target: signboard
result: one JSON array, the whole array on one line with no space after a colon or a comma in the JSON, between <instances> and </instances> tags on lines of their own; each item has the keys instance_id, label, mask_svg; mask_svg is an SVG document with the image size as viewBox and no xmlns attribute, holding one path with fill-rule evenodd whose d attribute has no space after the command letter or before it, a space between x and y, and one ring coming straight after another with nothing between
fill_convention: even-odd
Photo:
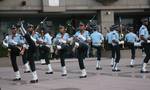
<instances>
[{"instance_id":1,"label":"signboard","mask_svg":"<svg viewBox=\"0 0 150 90\"><path fill-rule=\"evenodd\" d=\"M61 0L48 0L49 6L59 6L59 1Z\"/></svg>"},{"instance_id":2,"label":"signboard","mask_svg":"<svg viewBox=\"0 0 150 90\"><path fill-rule=\"evenodd\" d=\"M66 10L65 5L65 0L42 0L43 2L43 12L64 12Z\"/></svg>"}]
</instances>

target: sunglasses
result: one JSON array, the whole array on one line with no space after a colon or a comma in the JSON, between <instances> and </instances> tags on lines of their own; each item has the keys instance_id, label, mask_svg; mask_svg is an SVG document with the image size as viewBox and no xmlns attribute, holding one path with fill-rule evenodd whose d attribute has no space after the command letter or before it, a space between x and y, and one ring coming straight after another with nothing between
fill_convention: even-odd
<instances>
[{"instance_id":1,"label":"sunglasses","mask_svg":"<svg viewBox=\"0 0 150 90\"><path fill-rule=\"evenodd\" d=\"M29 26L29 28L33 28L33 26Z\"/></svg>"}]
</instances>

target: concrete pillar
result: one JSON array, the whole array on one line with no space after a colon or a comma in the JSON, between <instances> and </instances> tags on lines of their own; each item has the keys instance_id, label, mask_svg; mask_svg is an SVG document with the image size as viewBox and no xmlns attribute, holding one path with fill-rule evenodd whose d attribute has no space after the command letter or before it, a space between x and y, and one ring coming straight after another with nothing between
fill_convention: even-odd
<instances>
[{"instance_id":1,"label":"concrete pillar","mask_svg":"<svg viewBox=\"0 0 150 90\"><path fill-rule=\"evenodd\" d=\"M105 36L108 30L109 31L110 26L114 24L114 11L100 10L102 11L98 11L98 22L101 26L102 32Z\"/></svg>"}]
</instances>

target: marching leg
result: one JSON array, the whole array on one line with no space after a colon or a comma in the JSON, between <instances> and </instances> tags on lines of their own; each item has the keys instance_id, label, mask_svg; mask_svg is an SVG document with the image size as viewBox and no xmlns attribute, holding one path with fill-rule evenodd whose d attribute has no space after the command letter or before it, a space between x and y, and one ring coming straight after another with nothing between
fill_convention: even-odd
<instances>
[{"instance_id":1,"label":"marching leg","mask_svg":"<svg viewBox=\"0 0 150 90\"><path fill-rule=\"evenodd\" d=\"M147 63L143 63L141 73L148 73L147 68L146 70Z\"/></svg>"},{"instance_id":2,"label":"marching leg","mask_svg":"<svg viewBox=\"0 0 150 90\"><path fill-rule=\"evenodd\" d=\"M150 44L146 44L145 43L144 48L146 54L146 58L145 56L143 64L142 66L141 73L149 73L146 68L148 62L150 58L150 46L149 48Z\"/></svg>"},{"instance_id":3,"label":"marching leg","mask_svg":"<svg viewBox=\"0 0 150 90\"><path fill-rule=\"evenodd\" d=\"M97 51L97 57L96 66L96 70L102 70L101 65L100 67L101 55L101 46L98 46L96 47Z\"/></svg>"},{"instance_id":4,"label":"marching leg","mask_svg":"<svg viewBox=\"0 0 150 90\"><path fill-rule=\"evenodd\" d=\"M132 59L131 58L130 67L134 67L135 61L136 60Z\"/></svg>"},{"instance_id":5,"label":"marching leg","mask_svg":"<svg viewBox=\"0 0 150 90\"><path fill-rule=\"evenodd\" d=\"M48 58L49 54L50 50L49 52L50 49L48 47L44 46L42 46L43 48L42 49L44 50L40 52L43 52L43 57L45 60L47 67L48 65L48 71L44 74L53 74L53 70L49 60L49 56Z\"/></svg>"},{"instance_id":6,"label":"marching leg","mask_svg":"<svg viewBox=\"0 0 150 90\"><path fill-rule=\"evenodd\" d=\"M81 78L86 78L87 76L86 70L84 69L82 69L81 72L82 73L80 77Z\"/></svg>"},{"instance_id":7,"label":"marching leg","mask_svg":"<svg viewBox=\"0 0 150 90\"><path fill-rule=\"evenodd\" d=\"M44 74L53 74L53 70L51 64L48 64L48 71Z\"/></svg>"},{"instance_id":8,"label":"marching leg","mask_svg":"<svg viewBox=\"0 0 150 90\"><path fill-rule=\"evenodd\" d=\"M12 80L14 81L20 81L21 79L20 73L21 72L17 71L15 73L15 79Z\"/></svg>"},{"instance_id":9,"label":"marching leg","mask_svg":"<svg viewBox=\"0 0 150 90\"><path fill-rule=\"evenodd\" d=\"M27 51L26 49L23 55L22 54L22 59L25 69L24 73L30 73L29 61L28 63L27 58Z\"/></svg>"},{"instance_id":10,"label":"marching leg","mask_svg":"<svg viewBox=\"0 0 150 90\"><path fill-rule=\"evenodd\" d=\"M62 72L62 76L67 76L67 72L65 64L65 62L64 58L60 57L61 59L60 58L61 62Z\"/></svg>"},{"instance_id":11,"label":"marching leg","mask_svg":"<svg viewBox=\"0 0 150 90\"><path fill-rule=\"evenodd\" d=\"M81 75L80 78L86 78L87 76L87 75L84 64L83 57L84 59L83 54L85 53L82 53L82 49L80 48L78 48L78 60L81 71ZM80 53L79 54L79 52L80 52Z\"/></svg>"},{"instance_id":12,"label":"marching leg","mask_svg":"<svg viewBox=\"0 0 150 90\"><path fill-rule=\"evenodd\" d=\"M79 65L81 70L81 74L80 78L86 78L87 76L86 71L84 66L84 62L83 59L79 58L78 59Z\"/></svg>"},{"instance_id":13,"label":"marching leg","mask_svg":"<svg viewBox=\"0 0 150 90\"><path fill-rule=\"evenodd\" d=\"M28 54L29 65L32 72L32 75L33 79L29 82L32 83L37 83L38 81L38 77L36 71L35 63L33 57L33 53L34 51L30 48L29 47Z\"/></svg>"},{"instance_id":14,"label":"marching leg","mask_svg":"<svg viewBox=\"0 0 150 90\"><path fill-rule=\"evenodd\" d=\"M33 79L29 82L32 83L37 83L38 81L38 76L37 76L35 64L33 55L34 53L34 47L31 48L30 46L28 50L28 56L27 54L28 58L27 58L29 61L29 65L32 72L32 75Z\"/></svg>"},{"instance_id":15,"label":"marching leg","mask_svg":"<svg viewBox=\"0 0 150 90\"><path fill-rule=\"evenodd\" d=\"M116 55L116 59L115 64L116 62L115 69L117 72L121 70L119 69L118 68L118 67L120 59L120 48L119 45L115 46Z\"/></svg>"},{"instance_id":16,"label":"marching leg","mask_svg":"<svg viewBox=\"0 0 150 90\"><path fill-rule=\"evenodd\" d=\"M111 46L112 54L111 64L112 68L115 62L115 48L112 44Z\"/></svg>"},{"instance_id":17,"label":"marching leg","mask_svg":"<svg viewBox=\"0 0 150 90\"><path fill-rule=\"evenodd\" d=\"M119 63L116 63L115 68L116 71L120 71L120 69L118 69L118 67Z\"/></svg>"},{"instance_id":18,"label":"marching leg","mask_svg":"<svg viewBox=\"0 0 150 90\"><path fill-rule=\"evenodd\" d=\"M45 54L44 48L43 47L39 47L40 59L41 65L46 65L46 60L44 59L46 55Z\"/></svg>"},{"instance_id":19,"label":"marching leg","mask_svg":"<svg viewBox=\"0 0 150 90\"><path fill-rule=\"evenodd\" d=\"M135 49L134 45L131 45L131 58L130 67L134 67L135 61Z\"/></svg>"},{"instance_id":20,"label":"marching leg","mask_svg":"<svg viewBox=\"0 0 150 90\"><path fill-rule=\"evenodd\" d=\"M119 45L116 45L115 47L116 57L115 62L113 66L112 71L116 71L117 72L121 70L119 68L118 70L118 66L120 59L120 49Z\"/></svg>"},{"instance_id":21,"label":"marching leg","mask_svg":"<svg viewBox=\"0 0 150 90\"><path fill-rule=\"evenodd\" d=\"M115 62L115 59L113 57L111 60L111 64L112 68Z\"/></svg>"},{"instance_id":22,"label":"marching leg","mask_svg":"<svg viewBox=\"0 0 150 90\"><path fill-rule=\"evenodd\" d=\"M38 77L36 71L33 71L32 73L33 79L29 82L32 83L37 83L38 81Z\"/></svg>"},{"instance_id":23,"label":"marching leg","mask_svg":"<svg viewBox=\"0 0 150 90\"><path fill-rule=\"evenodd\" d=\"M12 66L15 73L15 79L13 79L13 81L17 81L21 80L21 78L20 74L16 60L16 55L12 53L14 53L12 49L11 52L11 56L10 54L11 62Z\"/></svg>"},{"instance_id":24,"label":"marching leg","mask_svg":"<svg viewBox=\"0 0 150 90\"><path fill-rule=\"evenodd\" d=\"M65 66L63 66L62 69L62 76L67 76L67 71Z\"/></svg>"},{"instance_id":25,"label":"marching leg","mask_svg":"<svg viewBox=\"0 0 150 90\"><path fill-rule=\"evenodd\" d=\"M101 66L100 65L100 60L97 60L96 63L96 70L102 70Z\"/></svg>"},{"instance_id":26,"label":"marching leg","mask_svg":"<svg viewBox=\"0 0 150 90\"><path fill-rule=\"evenodd\" d=\"M30 73L30 69L28 61L25 65L24 63L25 69L24 73Z\"/></svg>"},{"instance_id":27,"label":"marching leg","mask_svg":"<svg viewBox=\"0 0 150 90\"><path fill-rule=\"evenodd\" d=\"M118 70L118 65L120 64L115 62L112 68L112 71L115 72L119 72L120 70L119 68Z\"/></svg>"},{"instance_id":28,"label":"marching leg","mask_svg":"<svg viewBox=\"0 0 150 90\"><path fill-rule=\"evenodd\" d=\"M67 71L65 63L65 61L67 49L68 48L67 45L62 44L61 47L62 49L58 51L59 53L61 65L62 69L62 73L61 76L67 76Z\"/></svg>"},{"instance_id":29,"label":"marching leg","mask_svg":"<svg viewBox=\"0 0 150 90\"><path fill-rule=\"evenodd\" d=\"M45 63L45 59L41 59L40 62L41 60L41 65L45 65L46 61Z\"/></svg>"},{"instance_id":30,"label":"marching leg","mask_svg":"<svg viewBox=\"0 0 150 90\"><path fill-rule=\"evenodd\" d=\"M116 71L115 68L117 63L114 63L112 69L112 71Z\"/></svg>"}]
</instances>

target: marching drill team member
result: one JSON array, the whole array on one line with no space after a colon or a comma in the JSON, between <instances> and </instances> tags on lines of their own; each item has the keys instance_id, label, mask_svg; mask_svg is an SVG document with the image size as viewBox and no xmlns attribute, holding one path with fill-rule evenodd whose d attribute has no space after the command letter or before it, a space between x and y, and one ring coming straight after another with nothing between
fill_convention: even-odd
<instances>
[{"instance_id":1,"label":"marching drill team member","mask_svg":"<svg viewBox=\"0 0 150 90\"><path fill-rule=\"evenodd\" d=\"M128 46L131 50L131 59L130 66L133 67L135 63L135 53L136 49L134 45L138 40L139 40L137 36L134 32L134 27L130 26L129 29L130 32L129 33L125 35L125 41L126 41Z\"/></svg>"},{"instance_id":2,"label":"marching drill team member","mask_svg":"<svg viewBox=\"0 0 150 90\"><path fill-rule=\"evenodd\" d=\"M49 58L50 51L50 47L52 43L51 38L52 40L52 38L48 32L43 28L41 28L40 32L41 36L38 40L37 43L41 45L39 47L40 55L40 59L45 59L45 61L48 66L48 72L47 70L46 74L53 74L53 70L50 63Z\"/></svg>"},{"instance_id":3,"label":"marching drill team member","mask_svg":"<svg viewBox=\"0 0 150 90\"><path fill-rule=\"evenodd\" d=\"M34 31L33 27L32 27L29 25L27 29L27 32L24 28L22 23L21 21L21 25L20 29L21 33L24 37L25 38L27 43L29 46L27 52L27 60L29 61L30 69L31 69L33 78L30 82L31 83L37 83L38 82L38 78L35 65L34 58L33 56L35 52L36 48L36 44L34 43L36 43L36 39L34 39L32 35Z\"/></svg>"},{"instance_id":4,"label":"marching drill team member","mask_svg":"<svg viewBox=\"0 0 150 90\"><path fill-rule=\"evenodd\" d=\"M90 37L91 37L92 47L96 49L97 49L97 57L96 66L96 70L99 70L103 68L100 67L101 53L101 44L104 39L103 35L99 32L98 33L98 28L96 25L94 28L94 32L92 33Z\"/></svg>"},{"instance_id":5,"label":"marching drill team member","mask_svg":"<svg viewBox=\"0 0 150 90\"><path fill-rule=\"evenodd\" d=\"M107 43L108 41L108 46L111 50L111 56L112 54L111 58L112 57L110 65L113 67L114 62L115 60L115 58L114 55L115 57L114 53L114 49L112 45L112 43L111 34L113 30L112 30L110 26L110 32L107 33L105 38L106 38Z\"/></svg>"},{"instance_id":6,"label":"marching drill team member","mask_svg":"<svg viewBox=\"0 0 150 90\"><path fill-rule=\"evenodd\" d=\"M75 45L77 49L77 56L80 68L82 73L80 77L81 78L86 78L87 76L86 69L85 71L84 61L83 61L85 58L87 54L88 46L87 42L88 44L90 41L90 39L89 32L85 30L85 24L84 23L80 23L79 29L80 30L76 32L74 36L77 41L76 43L75 41Z\"/></svg>"},{"instance_id":7,"label":"marching drill team member","mask_svg":"<svg viewBox=\"0 0 150 90\"><path fill-rule=\"evenodd\" d=\"M22 50L20 53L22 55L22 59L25 69L24 73L30 73L30 67L29 67L29 64L28 61L26 57L27 57L27 49L26 49L26 45L25 42L26 42L23 36L21 36L21 34L16 34L19 35L20 38L20 41L19 41L20 43L19 44L20 44L20 47L23 47ZM7 41L8 41L8 36L6 36L5 40L3 41L3 45L5 45L8 48L7 45L8 45L8 42ZM18 30L17 30L18 31ZM8 50L9 50L9 49Z\"/></svg>"},{"instance_id":8,"label":"marching drill team member","mask_svg":"<svg viewBox=\"0 0 150 90\"><path fill-rule=\"evenodd\" d=\"M19 70L16 60L17 56L21 55L19 54L23 55L24 51L24 50L21 44L23 44L19 41L21 41L20 35L17 33L17 29L16 26L13 25L11 28L11 32L12 34L7 36L4 40L3 42L4 46L8 47L8 48L10 51L10 58L13 69L15 73L15 79L13 79L13 81L17 81L21 80L21 76Z\"/></svg>"},{"instance_id":9,"label":"marching drill team member","mask_svg":"<svg viewBox=\"0 0 150 90\"><path fill-rule=\"evenodd\" d=\"M118 65L120 60L120 53L119 40L119 35L117 31L115 30L118 30L118 25L112 25L111 30L112 28L112 30L109 35L108 42L109 40L112 44L112 56L114 60L113 67L112 66L112 71L121 71L118 69Z\"/></svg>"},{"instance_id":10,"label":"marching drill team member","mask_svg":"<svg viewBox=\"0 0 150 90\"><path fill-rule=\"evenodd\" d=\"M148 73L147 69L146 68L148 62L150 58L150 40L149 42L150 38L147 26L148 26L148 19L147 18L143 18L142 20L142 24L144 24L140 27L139 31L139 35L141 42L142 40L142 45L146 54L146 57L144 59L141 71L141 73Z\"/></svg>"},{"instance_id":11,"label":"marching drill team member","mask_svg":"<svg viewBox=\"0 0 150 90\"><path fill-rule=\"evenodd\" d=\"M41 61L41 65L45 65L46 63L44 59L42 59L40 60L39 45L40 44L36 43L36 51L35 55L36 59ZM35 40L36 38L37 42L40 37L41 36L39 32L39 28L35 30L34 30L32 35ZM32 26L33 26L33 25L32 24Z\"/></svg>"},{"instance_id":12,"label":"marching drill team member","mask_svg":"<svg viewBox=\"0 0 150 90\"><path fill-rule=\"evenodd\" d=\"M36 42L36 51L35 56L36 54L36 59L39 59L41 62L41 65L45 65L46 63L44 59L43 59L40 60L40 59L39 46L38 42L37 44ZM40 33L40 29L39 28L35 30L34 30L32 35L35 40L36 38L37 42L38 40L41 36ZM31 26L33 26L32 24Z\"/></svg>"},{"instance_id":13,"label":"marching drill team member","mask_svg":"<svg viewBox=\"0 0 150 90\"><path fill-rule=\"evenodd\" d=\"M59 32L56 36L56 42L57 46L56 46L58 50L58 53L60 58L62 70L62 76L67 76L67 72L65 62L66 55L68 47L67 43L69 38L69 34L65 32L67 31L66 30L64 26L59 26Z\"/></svg>"}]
</instances>

